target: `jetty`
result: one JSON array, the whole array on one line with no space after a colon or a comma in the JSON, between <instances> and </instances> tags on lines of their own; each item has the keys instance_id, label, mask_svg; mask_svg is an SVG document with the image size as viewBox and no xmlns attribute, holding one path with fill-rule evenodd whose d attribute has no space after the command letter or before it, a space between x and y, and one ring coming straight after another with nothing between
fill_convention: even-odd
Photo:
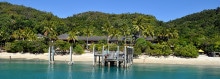
<instances>
[{"instance_id":1,"label":"jetty","mask_svg":"<svg viewBox=\"0 0 220 79\"><path fill-rule=\"evenodd\" d=\"M128 66L132 65L133 61L133 55L134 51L133 47L127 46L125 46L123 51L122 53L119 49L119 46L117 46L117 50L115 51L113 51L105 50L104 46L102 47L102 51L97 51L95 50L95 46L93 46L93 55L94 57L93 62L93 66L96 66L97 64L103 66L110 66L125 67L130 67ZM98 62L97 60L98 57Z\"/></svg>"},{"instance_id":2,"label":"jetty","mask_svg":"<svg viewBox=\"0 0 220 79\"><path fill-rule=\"evenodd\" d=\"M49 46L48 51L49 60L49 64L54 64L54 57L55 53L54 46Z\"/></svg>"},{"instance_id":3,"label":"jetty","mask_svg":"<svg viewBox=\"0 0 220 79\"><path fill-rule=\"evenodd\" d=\"M95 44L93 47L93 66L96 66L97 64L103 66L111 66L124 67L128 67L133 64L133 60L134 48L130 46L126 46L122 47L123 49L123 51L120 51L119 48L121 47L117 46L117 50L113 50L109 51L109 47L106 48L106 50L103 44L102 49L103 50L99 51L95 50ZM54 60L55 50L53 45L51 46L49 46L48 51L49 64L54 64ZM71 65L74 63L72 59L72 46L70 46L69 51L70 51L69 56L70 56L69 59L70 57L68 64Z\"/></svg>"},{"instance_id":4,"label":"jetty","mask_svg":"<svg viewBox=\"0 0 220 79\"><path fill-rule=\"evenodd\" d=\"M49 46L48 50L48 54L49 58L48 56L49 64L54 64L55 63L54 58L54 56L56 52L53 45L51 46ZM72 54L73 50L72 46L70 46L69 51L69 57L70 55L69 59L70 57L68 64L71 65L74 63L72 59L72 56L73 52Z\"/></svg>"}]
</instances>

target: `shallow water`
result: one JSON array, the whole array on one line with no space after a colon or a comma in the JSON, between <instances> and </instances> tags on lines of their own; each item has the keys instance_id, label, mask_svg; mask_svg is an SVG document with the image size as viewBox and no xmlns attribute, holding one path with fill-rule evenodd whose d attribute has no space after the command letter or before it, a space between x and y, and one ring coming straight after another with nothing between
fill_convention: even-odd
<instances>
[{"instance_id":1,"label":"shallow water","mask_svg":"<svg viewBox=\"0 0 220 79\"><path fill-rule=\"evenodd\" d=\"M182 65L173 65L153 64L134 64L129 68L126 69L124 68L110 67L112 68L106 67L100 67L98 66L94 67L92 66L92 62L76 62L71 66L67 65L67 63L61 62L57 62L53 65L49 65L47 61L39 60L10 60L12 61L0 59L0 79L220 79L220 67L216 66L202 66Z\"/></svg>"}]
</instances>

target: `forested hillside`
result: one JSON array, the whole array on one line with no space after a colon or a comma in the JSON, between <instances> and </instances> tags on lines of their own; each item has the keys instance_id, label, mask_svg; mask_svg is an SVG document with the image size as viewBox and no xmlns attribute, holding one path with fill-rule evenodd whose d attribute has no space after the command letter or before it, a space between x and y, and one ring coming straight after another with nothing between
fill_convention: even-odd
<instances>
[{"instance_id":1,"label":"forested hillside","mask_svg":"<svg viewBox=\"0 0 220 79\"><path fill-rule=\"evenodd\" d=\"M71 42L77 40L76 36L108 36L109 38L105 40L107 42L99 42L101 47L104 43L108 44L108 40L113 37L117 38L120 37L125 37L124 41L117 43L117 45L126 45L128 40L135 48L135 56L144 53L149 55L158 56L164 56L173 55L185 57L198 57L198 49L202 49L207 52L214 51L220 51L220 38L219 34L220 26L220 8L208 10L205 10L201 12L192 14L166 23L157 20L153 15L149 15L138 13L133 13L113 14L98 12L90 11L82 13L77 14L66 18L60 18L55 16L51 13L37 10L32 8L19 5L15 5L8 3L4 2L0 2L0 40L1 44L6 44L4 47L7 51L12 52L20 52L24 50L24 52L46 52L47 50L46 46L50 45L49 41L55 41L57 45L55 46L62 48L62 50L67 50L70 43L74 43L73 46L75 46L84 48L85 45L75 45L83 43L79 43ZM58 39L57 36L65 33L69 34L68 41L63 41ZM38 40L36 34L40 34L44 35L44 39ZM152 42L146 41L146 37L150 37L154 38Z\"/></svg>"},{"instance_id":2,"label":"forested hillside","mask_svg":"<svg viewBox=\"0 0 220 79\"><path fill-rule=\"evenodd\" d=\"M4 39L0 39L0 41L8 41L12 38L11 35L17 30L22 29L20 30L27 29L32 29L30 30L34 32L34 34L40 33L42 34L45 32L44 27L44 26L55 27L57 28L53 29L59 33L57 34L61 34L67 32L65 24L61 19L55 16L51 13L41 11L28 7L17 5L13 5L9 3L1 2L0 3L0 31L1 29L0 37Z\"/></svg>"},{"instance_id":3,"label":"forested hillside","mask_svg":"<svg viewBox=\"0 0 220 79\"><path fill-rule=\"evenodd\" d=\"M185 40L191 43L192 43L199 48L203 49L207 51L220 51L220 46L219 48L220 42L220 7L217 7L219 8L206 10L200 12L189 15L186 16L169 22L167 24L171 26L169 27L173 27L176 28L179 32L180 39Z\"/></svg>"},{"instance_id":4,"label":"forested hillside","mask_svg":"<svg viewBox=\"0 0 220 79\"><path fill-rule=\"evenodd\" d=\"M117 29L123 27L121 26L125 26L124 30L125 29L132 29L134 24L142 24L143 28L144 26L143 22L147 23L152 26L157 26L157 21L155 17L153 16L136 13L132 14L128 13L124 14L110 14L99 12L88 12L77 14L67 18L62 19L55 16L51 13L41 11L28 7L17 5L13 5L9 3L1 2L0 5L1 15L0 13L1 21L0 26L3 31L7 30L9 30L3 33L9 32L5 35L11 35L13 31L26 28L31 28L31 29L34 33L38 33L43 34L47 31L45 27L53 28L53 30L57 32L56 35L61 35L59 34L67 33L72 30L80 32L79 33L79 35L87 35L88 32L91 32L90 35L105 35L108 28L109 29ZM132 30L133 34L136 31ZM105 32L102 30L106 29L106 31ZM6 29L6 28L10 28L11 29Z\"/></svg>"}]
</instances>

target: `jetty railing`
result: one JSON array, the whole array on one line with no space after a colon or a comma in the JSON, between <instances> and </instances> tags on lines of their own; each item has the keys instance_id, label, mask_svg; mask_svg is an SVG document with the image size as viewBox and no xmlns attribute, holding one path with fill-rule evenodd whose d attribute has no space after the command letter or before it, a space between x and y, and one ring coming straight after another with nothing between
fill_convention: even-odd
<instances>
[{"instance_id":1,"label":"jetty railing","mask_svg":"<svg viewBox=\"0 0 220 79\"><path fill-rule=\"evenodd\" d=\"M122 67L120 66L125 67L130 67L128 66L132 65L133 61L133 55L134 51L133 47L126 46L125 45L124 50L122 53L119 49L119 46L117 46L117 50L115 51L109 51L107 48L106 51L103 45L101 53L98 53L101 51L96 51L95 48L95 46L93 46L93 57L94 55L93 61L93 65L94 67L97 63L98 64L102 66L113 66ZM98 58L98 63L97 60L97 56Z\"/></svg>"}]
</instances>

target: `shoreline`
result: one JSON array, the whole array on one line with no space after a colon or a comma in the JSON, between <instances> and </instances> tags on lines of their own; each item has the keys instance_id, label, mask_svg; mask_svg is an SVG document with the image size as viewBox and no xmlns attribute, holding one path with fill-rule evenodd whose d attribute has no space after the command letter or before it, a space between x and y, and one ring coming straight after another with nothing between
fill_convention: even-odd
<instances>
[{"instance_id":1,"label":"shoreline","mask_svg":"<svg viewBox=\"0 0 220 79\"><path fill-rule=\"evenodd\" d=\"M147 63L156 64L166 64L181 65L194 65L209 66L220 66L220 57L209 57L205 55L199 55L199 57L197 58L182 58L174 56L163 57L159 57L149 56L143 55L138 58L140 59L134 59L134 63L142 63L149 64Z\"/></svg>"},{"instance_id":2,"label":"shoreline","mask_svg":"<svg viewBox=\"0 0 220 79\"><path fill-rule=\"evenodd\" d=\"M152 64L169 64L186 65L202 65L207 66L205 65L216 66L220 66L220 57L209 57L205 55L199 55L199 57L197 58L182 58L173 56L163 57L164 56L158 57L143 55L142 55L137 58L134 59L133 62L134 63ZM10 59L11 56L11 59L28 59L26 60L35 59L44 60L48 60L48 53L41 54L37 54L23 53L25 54L17 53L13 53L1 52L0 54L0 58L3 59ZM93 60L93 54L91 53L84 53L86 54L78 55L72 55L72 60L75 61L85 61L92 62ZM54 59L56 60L54 61L61 61L68 62L70 58L69 55L55 55Z\"/></svg>"}]
</instances>

